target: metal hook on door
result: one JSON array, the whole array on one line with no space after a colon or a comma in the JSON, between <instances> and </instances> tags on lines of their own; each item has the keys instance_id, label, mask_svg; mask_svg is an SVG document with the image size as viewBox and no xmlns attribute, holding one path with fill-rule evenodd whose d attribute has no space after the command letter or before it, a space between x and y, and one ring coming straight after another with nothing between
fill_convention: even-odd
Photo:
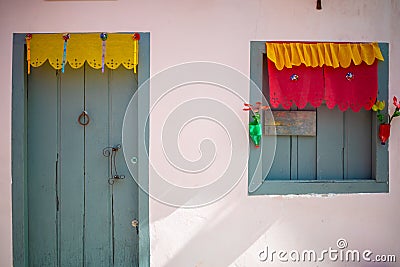
<instances>
[{"instance_id":1,"label":"metal hook on door","mask_svg":"<svg viewBox=\"0 0 400 267\"><path fill-rule=\"evenodd\" d=\"M137 219L133 219L131 223L132 227L134 227L136 230L137 236L139 233L139 221Z\"/></svg>"},{"instance_id":2,"label":"metal hook on door","mask_svg":"<svg viewBox=\"0 0 400 267\"><path fill-rule=\"evenodd\" d=\"M85 111L84 111L79 115L78 119L78 123L83 126L85 126L89 124L90 120L90 118L87 112Z\"/></svg>"},{"instance_id":3,"label":"metal hook on door","mask_svg":"<svg viewBox=\"0 0 400 267\"><path fill-rule=\"evenodd\" d=\"M104 156L109 158L110 173L108 174L110 175L108 181L109 184L112 185L114 184L115 180L124 179L125 177L125 175L119 175L116 166L116 153L121 149L121 145L119 143L118 145L110 147L105 147L103 150L103 154Z\"/></svg>"}]
</instances>

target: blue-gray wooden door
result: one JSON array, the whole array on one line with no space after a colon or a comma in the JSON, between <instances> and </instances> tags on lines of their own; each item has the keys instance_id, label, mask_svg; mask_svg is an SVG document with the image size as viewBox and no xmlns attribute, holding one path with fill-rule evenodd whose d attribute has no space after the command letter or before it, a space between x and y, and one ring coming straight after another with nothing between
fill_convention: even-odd
<instances>
[{"instance_id":1,"label":"blue-gray wooden door","mask_svg":"<svg viewBox=\"0 0 400 267\"><path fill-rule=\"evenodd\" d=\"M137 89L137 75L121 67L116 70L106 70L102 73L87 66L77 69L66 68L64 73L55 70L47 63L39 68L34 68L28 78L28 138L27 143L28 167L28 240L29 266L138 266L138 236L131 223L138 215L138 188L127 168L121 151L117 152L116 161L118 172L126 176L125 180L118 180L112 186L108 182L110 167L109 161L102 153L105 147L121 144L121 133L124 113L130 99ZM90 122L85 128L76 121L83 110L87 111L90 117Z\"/></svg>"}]
</instances>

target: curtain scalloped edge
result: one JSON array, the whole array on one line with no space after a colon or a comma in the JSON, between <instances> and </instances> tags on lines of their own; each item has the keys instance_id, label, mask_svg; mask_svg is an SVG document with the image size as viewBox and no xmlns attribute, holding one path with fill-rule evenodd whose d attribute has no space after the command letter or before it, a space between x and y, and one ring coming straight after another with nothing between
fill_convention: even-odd
<instances>
[{"instance_id":1,"label":"curtain scalloped edge","mask_svg":"<svg viewBox=\"0 0 400 267\"><path fill-rule=\"evenodd\" d=\"M121 65L126 69L131 70L136 68L138 64L126 64L122 62L121 63L117 63L105 62L105 66L109 69L116 69L120 67ZM86 62L91 68L96 69L100 69L102 68L101 64L97 64L95 65L91 63L87 60L85 60L82 62L76 63L72 63L68 60L67 62L69 66L73 69L77 69L81 68ZM33 62L32 61L30 65L35 68L42 67L40 66L44 65L47 61L51 67L57 70L61 70L63 65L59 64L57 65L56 63L52 62L48 59L44 59L46 60L41 61L41 63Z\"/></svg>"},{"instance_id":2,"label":"curtain scalloped edge","mask_svg":"<svg viewBox=\"0 0 400 267\"><path fill-rule=\"evenodd\" d=\"M31 49L30 48L31 56L28 61L29 66L36 67L40 67L47 61L52 68L59 70L63 68L63 61L73 69L80 69L86 62L92 69L102 69L103 65L109 69L116 69L122 65L129 70L133 70L136 74L139 58L139 39L134 38L135 34L115 33L108 34L108 38L105 40L102 39L100 33L80 33L72 34L68 40L63 39L63 34L57 34L33 34L30 41Z\"/></svg>"}]
</instances>

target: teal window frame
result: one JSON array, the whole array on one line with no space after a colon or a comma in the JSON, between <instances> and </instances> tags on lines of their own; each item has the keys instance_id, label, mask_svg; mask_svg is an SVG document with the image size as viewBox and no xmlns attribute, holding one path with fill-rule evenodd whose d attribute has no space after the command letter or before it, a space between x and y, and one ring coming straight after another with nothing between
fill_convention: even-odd
<instances>
[{"instance_id":1,"label":"teal window frame","mask_svg":"<svg viewBox=\"0 0 400 267\"><path fill-rule=\"evenodd\" d=\"M372 115L372 177L368 179L325 180L267 180L263 176L270 164L270 160L266 155L267 148L258 149L250 145L248 168L248 182L249 186L254 180L263 181L255 190L248 190L248 195L284 195L293 194L297 195L302 194L339 194L362 193L385 193L389 192L389 154L388 150L389 142L383 147L378 138L378 122ZM250 41L250 76L251 80L250 89L250 104L259 101L260 92L257 90L262 90L265 77L263 74L265 67L263 67L266 50L266 41ZM378 99L384 100L388 100L389 53L389 43L378 43L385 61L378 63L378 84L379 88L378 95ZM257 164L259 159L262 164Z\"/></svg>"}]
</instances>

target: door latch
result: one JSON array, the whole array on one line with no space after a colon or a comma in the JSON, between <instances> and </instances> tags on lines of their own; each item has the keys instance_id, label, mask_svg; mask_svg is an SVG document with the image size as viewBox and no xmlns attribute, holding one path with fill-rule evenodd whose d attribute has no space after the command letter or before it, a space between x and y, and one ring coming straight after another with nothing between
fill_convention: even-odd
<instances>
[{"instance_id":1,"label":"door latch","mask_svg":"<svg viewBox=\"0 0 400 267\"><path fill-rule=\"evenodd\" d=\"M103 150L103 155L108 158L109 158L109 176L108 183L111 185L113 185L116 179L117 180L124 179L125 177L125 175L118 174L117 168L116 165L116 156L117 152L121 149L121 145L119 143L118 145L110 147L105 147Z\"/></svg>"},{"instance_id":2,"label":"door latch","mask_svg":"<svg viewBox=\"0 0 400 267\"><path fill-rule=\"evenodd\" d=\"M133 219L135 220L132 220L131 224L133 228L134 227L136 229L136 233L139 234L139 221L137 219Z\"/></svg>"}]
</instances>

